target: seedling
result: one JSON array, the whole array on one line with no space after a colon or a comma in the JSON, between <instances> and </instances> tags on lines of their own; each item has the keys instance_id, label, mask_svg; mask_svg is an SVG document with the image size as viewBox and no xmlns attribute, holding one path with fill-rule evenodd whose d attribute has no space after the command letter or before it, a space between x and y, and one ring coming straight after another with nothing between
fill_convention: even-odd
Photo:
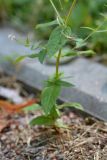
<instances>
[{"instance_id":1,"label":"seedling","mask_svg":"<svg viewBox=\"0 0 107 160\"><path fill-rule=\"evenodd\" d=\"M42 64L44 62L47 57L51 59L53 56L56 60L56 64L55 71L54 75L51 75L48 80L44 82L44 88L42 89L41 98L41 104L37 105L37 109L43 110L42 111L42 115L38 117L33 119L30 123L32 125L44 125L60 127L65 127L65 126L62 121L61 123L60 116L60 109L67 107L74 107L79 109L83 109L81 105L77 103L65 103L61 105L57 105L57 100L60 94L63 87L73 87L73 84L70 83L66 81L64 81L64 74L59 71L60 59L64 57L73 56L71 57L78 56L84 54L89 55L95 53L91 50L83 51L81 49L86 43L86 41L82 39L78 38L73 33L69 25L68 26L69 19L76 4L76 0L73 1L69 11L66 17L67 18L62 18L55 5L52 0L49 0L57 16L56 20L53 21L48 23L36 25L36 29L53 26L54 27L48 41L46 45L42 45L39 42L36 46L31 44L28 37L27 38L24 44L25 44L26 47L30 47L34 52L36 48L37 49L36 53L28 54L30 55L25 55L21 56L16 59L16 63L22 60L27 57L32 58L38 58L38 59ZM71 51L71 52L65 54L65 53L62 52L63 47L69 42L74 46ZM61 5L61 1L60 0L60 5L63 6Z\"/></svg>"}]
</instances>

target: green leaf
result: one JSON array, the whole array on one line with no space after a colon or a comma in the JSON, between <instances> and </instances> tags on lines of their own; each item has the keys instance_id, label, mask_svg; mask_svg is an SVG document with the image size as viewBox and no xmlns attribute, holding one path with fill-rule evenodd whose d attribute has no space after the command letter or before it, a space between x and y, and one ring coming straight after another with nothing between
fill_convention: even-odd
<instances>
[{"instance_id":1,"label":"green leaf","mask_svg":"<svg viewBox=\"0 0 107 160\"><path fill-rule=\"evenodd\" d=\"M96 30L90 27L82 27L80 28L87 29L93 31L94 31Z\"/></svg>"},{"instance_id":2,"label":"green leaf","mask_svg":"<svg viewBox=\"0 0 107 160\"><path fill-rule=\"evenodd\" d=\"M25 46L26 47L30 47L30 41L27 35L27 38L24 40L20 39L16 39L16 41L17 43Z\"/></svg>"},{"instance_id":3,"label":"green leaf","mask_svg":"<svg viewBox=\"0 0 107 160\"><path fill-rule=\"evenodd\" d=\"M43 108L38 104L34 104L32 105L27 107L23 109L25 112L38 110L41 110Z\"/></svg>"},{"instance_id":4,"label":"green leaf","mask_svg":"<svg viewBox=\"0 0 107 160\"><path fill-rule=\"evenodd\" d=\"M39 48L39 47L41 43L42 42L37 42L33 44L32 43L31 50L35 50L35 49Z\"/></svg>"},{"instance_id":5,"label":"green leaf","mask_svg":"<svg viewBox=\"0 0 107 160\"><path fill-rule=\"evenodd\" d=\"M49 125L47 126L55 124L54 123L54 121L51 117L42 115L43 116L40 116L36 118L35 117L32 121L31 119L30 125L32 126L37 125Z\"/></svg>"},{"instance_id":6,"label":"green leaf","mask_svg":"<svg viewBox=\"0 0 107 160\"><path fill-rule=\"evenodd\" d=\"M107 30L100 30L96 31L96 33L102 33L107 32Z\"/></svg>"},{"instance_id":7,"label":"green leaf","mask_svg":"<svg viewBox=\"0 0 107 160\"><path fill-rule=\"evenodd\" d=\"M54 85L64 87L70 87L75 86L69 82L61 80L62 79L50 79L52 80L48 79L50 80L45 81L45 85L49 87L50 86Z\"/></svg>"},{"instance_id":8,"label":"green leaf","mask_svg":"<svg viewBox=\"0 0 107 160\"><path fill-rule=\"evenodd\" d=\"M36 53L32 54L24 55L18 57L17 59L16 57L15 63L19 63L20 62L26 58L28 57L29 58L37 58L38 56L38 54Z\"/></svg>"},{"instance_id":9,"label":"green leaf","mask_svg":"<svg viewBox=\"0 0 107 160\"><path fill-rule=\"evenodd\" d=\"M40 63L43 63L46 56L46 50L44 49L40 51L38 56Z\"/></svg>"},{"instance_id":10,"label":"green leaf","mask_svg":"<svg viewBox=\"0 0 107 160\"><path fill-rule=\"evenodd\" d=\"M86 45L86 44L83 39L77 38L76 41L76 48L80 48Z\"/></svg>"},{"instance_id":11,"label":"green leaf","mask_svg":"<svg viewBox=\"0 0 107 160\"><path fill-rule=\"evenodd\" d=\"M60 86L65 87L73 87L74 85L66 81L59 80L59 82L58 82Z\"/></svg>"},{"instance_id":12,"label":"green leaf","mask_svg":"<svg viewBox=\"0 0 107 160\"><path fill-rule=\"evenodd\" d=\"M30 46L30 41L28 35L25 42L25 46L28 47Z\"/></svg>"},{"instance_id":13,"label":"green leaf","mask_svg":"<svg viewBox=\"0 0 107 160\"><path fill-rule=\"evenodd\" d=\"M88 50L84 51L80 51L76 53L79 55L84 55L88 56L91 55L95 55L95 52L92 50Z\"/></svg>"},{"instance_id":14,"label":"green leaf","mask_svg":"<svg viewBox=\"0 0 107 160\"><path fill-rule=\"evenodd\" d=\"M41 102L43 109L46 115L47 113L47 116L50 112L52 108L56 103L56 101L60 93L61 89L61 87L60 86L52 85L54 86L46 87L44 88L42 92L41 98Z\"/></svg>"},{"instance_id":15,"label":"green leaf","mask_svg":"<svg viewBox=\"0 0 107 160\"><path fill-rule=\"evenodd\" d=\"M78 56L78 52L76 51L70 51L67 53L63 54L62 58L63 57L69 57L69 56L73 57Z\"/></svg>"},{"instance_id":16,"label":"green leaf","mask_svg":"<svg viewBox=\"0 0 107 160\"><path fill-rule=\"evenodd\" d=\"M47 27L54 26L52 25L57 25L59 23L57 22L59 21L56 20L46 23L36 25L36 29Z\"/></svg>"},{"instance_id":17,"label":"green leaf","mask_svg":"<svg viewBox=\"0 0 107 160\"><path fill-rule=\"evenodd\" d=\"M85 56L94 55L96 53L92 50L87 50L85 51L74 51L64 54L63 57L68 56L66 57L71 56L72 57L76 56L87 55Z\"/></svg>"},{"instance_id":18,"label":"green leaf","mask_svg":"<svg viewBox=\"0 0 107 160\"><path fill-rule=\"evenodd\" d=\"M56 119L60 117L60 113L56 105L51 109L49 116L50 114L50 118L51 117L54 119Z\"/></svg>"},{"instance_id":19,"label":"green leaf","mask_svg":"<svg viewBox=\"0 0 107 160\"><path fill-rule=\"evenodd\" d=\"M24 56L18 56L20 57L16 58L15 63L18 63L25 59L27 56L23 55Z\"/></svg>"},{"instance_id":20,"label":"green leaf","mask_svg":"<svg viewBox=\"0 0 107 160\"><path fill-rule=\"evenodd\" d=\"M67 41L67 39L65 35L69 35L68 34L69 27L63 28L59 26L55 28L52 32L50 36L49 40L47 44L47 54L50 56L48 57L52 57L55 53L56 55L57 51L63 47Z\"/></svg>"},{"instance_id":21,"label":"green leaf","mask_svg":"<svg viewBox=\"0 0 107 160\"><path fill-rule=\"evenodd\" d=\"M59 109L62 109L66 107L71 107L81 110L83 110L83 107L78 103L71 103L67 102L69 103L65 103L63 104L58 106Z\"/></svg>"},{"instance_id":22,"label":"green leaf","mask_svg":"<svg viewBox=\"0 0 107 160\"><path fill-rule=\"evenodd\" d=\"M71 36L72 32L70 27L68 26L64 28L62 34L66 35L64 36L68 38Z\"/></svg>"}]
</instances>

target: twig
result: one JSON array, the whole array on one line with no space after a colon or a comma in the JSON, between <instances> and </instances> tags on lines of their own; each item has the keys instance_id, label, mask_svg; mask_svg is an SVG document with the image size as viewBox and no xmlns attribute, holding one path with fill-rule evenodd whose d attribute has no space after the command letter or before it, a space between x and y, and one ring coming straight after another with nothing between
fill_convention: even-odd
<instances>
[{"instance_id":1,"label":"twig","mask_svg":"<svg viewBox=\"0 0 107 160\"><path fill-rule=\"evenodd\" d=\"M94 156L94 160L99 160L100 159L99 152L100 151L97 151Z\"/></svg>"},{"instance_id":2,"label":"twig","mask_svg":"<svg viewBox=\"0 0 107 160\"><path fill-rule=\"evenodd\" d=\"M77 138L71 143L70 144L71 146L77 141L80 139L88 132L97 124L95 123L90 127L81 135Z\"/></svg>"},{"instance_id":3,"label":"twig","mask_svg":"<svg viewBox=\"0 0 107 160\"><path fill-rule=\"evenodd\" d=\"M85 144L89 142L92 142L94 139L94 137L88 137L90 138L85 138L85 140L75 145L74 147L78 147Z\"/></svg>"}]
</instances>

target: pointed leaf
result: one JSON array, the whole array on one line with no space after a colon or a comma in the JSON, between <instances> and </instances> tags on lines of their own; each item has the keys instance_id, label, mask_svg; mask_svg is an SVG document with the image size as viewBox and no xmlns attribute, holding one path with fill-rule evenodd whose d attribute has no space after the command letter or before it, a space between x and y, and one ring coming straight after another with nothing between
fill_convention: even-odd
<instances>
[{"instance_id":1,"label":"pointed leaf","mask_svg":"<svg viewBox=\"0 0 107 160\"><path fill-rule=\"evenodd\" d=\"M68 29L69 31L68 27L64 28L63 28L59 26L60 27L56 27L52 32L50 36L49 40L47 44L47 55L48 53L49 57L52 57L55 53L56 55L56 52L64 46L67 41L67 39L65 35L67 34L67 36L69 32Z\"/></svg>"},{"instance_id":2,"label":"pointed leaf","mask_svg":"<svg viewBox=\"0 0 107 160\"><path fill-rule=\"evenodd\" d=\"M25 42L25 46L28 47L30 46L30 41L28 35Z\"/></svg>"},{"instance_id":3,"label":"pointed leaf","mask_svg":"<svg viewBox=\"0 0 107 160\"><path fill-rule=\"evenodd\" d=\"M62 57L70 57L68 56L73 57L78 56L78 52L76 51L71 51L62 55L64 56Z\"/></svg>"},{"instance_id":4,"label":"pointed leaf","mask_svg":"<svg viewBox=\"0 0 107 160\"><path fill-rule=\"evenodd\" d=\"M87 29L93 31L94 31L96 30L90 27L82 27L80 28Z\"/></svg>"},{"instance_id":5,"label":"pointed leaf","mask_svg":"<svg viewBox=\"0 0 107 160\"><path fill-rule=\"evenodd\" d=\"M35 49L39 48L39 47L41 44L41 42L37 42L33 44L32 43L31 50L35 50Z\"/></svg>"},{"instance_id":6,"label":"pointed leaf","mask_svg":"<svg viewBox=\"0 0 107 160\"><path fill-rule=\"evenodd\" d=\"M19 63L20 62L26 58L28 57L29 58L37 58L38 56L38 54L36 53L32 54L24 55L18 57L17 59L16 57L15 63Z\"/></svg>"},{"instance_id":7,"label":"pointed leaf","mask_svg":"<svg viewBox=\"0 0 107 160\"><path fill-rule=\"evenodd\" d=\"M59 83L60 86L65 87L73 87L74 85L66 81L64 81L60 80Z\"/></svg>"},{"instance_id":8,"label":"pointed leaf","mask_svg":"<svg viewBox=\"0 0 107 160\"><path fill-rule=\"evenodd\" d=\"M89 56L90 55L94 55L96 53L92 50L88 50L84 51L80 51L76 53L79 55L84 55Z\"/></svg>"},{"instance_id":9,"label":"pointed leaf","mask_svg":"<svg viewBox=\"0 0 107 160\"><path fill-rule=\"evenodd\" d=\"M27 107L23 109L25 112L38 110L41 110L43 108L38 104L34 104L32 105Z\"/></svg>"},{"instance_id":10,"label":"pointed leaf","mask_svg":"<svg viewBox=\"0 0 107 160\"><path fill-rule=\"evenodd\" d=\"M68 25L65 29L64 27L62 34L66 35L64 36L68 38L71 37L72 32L70 27Z\"/></svg>"},{"instance_id":11,"label":"pointed leaf","mask_svg":"<svg viewBox=\"0 0 107 160\"><path fill-rule=\"evenodd\" d=\"M67 56L67 57L71 56L72 57L84 55L89 56L90 55L94 55L96 53L92 50L87 50L85 51L74 51L67 53L63 55L64 57Z\"/></svg>"},{"instance_id":12,"label":"pointed leaf","mask_svg":"<svg viewBox=\"0 0 107 160\"><path fill-rule=\"evenodd\" d=\"M56 101L60 93L61 87L60 86L56 86L55 85L48 87L44 88L44 90L42 92L41 98L41 102L43 109L45 113L45 114L49 114L52 108L56 103Z\"/></svg>"},{"instance_id":13,"label":"pointed leaf","mask_svg":"<svg viewBox=\"0 0 107 160\"><path fill-rule=\"evenodd\" d=\"M58 21L56 20L46 23L40 24L39 23L36 27L36 29L47 27L54 26L52 25L57 25L58 23Z\"/></svg>"},{"instance_id":14,"label":"pointed leaf","mask_svg":"<svg viewBox=\"0 0 107 160\"><path fill-rule=\"evenodd\" d=\"M17 43L25 46L26 47L30 47L30 41L27 35L27 38L25 40L21 39L16 39L16 41Z\"/></svg>"},{"instance_id":15,"label":"pointed leaf","mask_svg":"<svg viewBox=\"0 0 107 160\"><path fill-rule=\"evenodd\" d=\"M54 106L51 110L50 115L53 119L56 119L60 117L60 113L57 107L58 106Z\"/></svg>"},{"instance_id":16,"label":"pointed leaf","mask_svg":"<svg viewBox=\"0 0 107 160\"><path fill-rule=\"evenodd\" d=\"M31 119L30 125L32 126L37 125L49 125L47 126L52 125L54 124L54 123L53 119L51 117L47 116L40 116L36 118L35 117L32 121Z\"/></svg>"},{"instance_id":17,"label":"pointed leaf","mask_svg":"<svg viewBox=\"0 0 107 160\"><path fill-rule=\"evenodd\" d=\"M76 48L79 48L85 46L86 44L83 39L77 38L76 41Z\"/></svg>"},{"instance_id":18,"label":"pointed leaf","mask_svg":"<svg viewBox=\"0 0 107 160\"><path fill-rule=\"evenodd\" d=\"M25 59L27 56L23 55L24 56L18 56L20 57L16 58L15 63L18 63Z\"/></svg>"},{"instance_id":19,"label":"pointed leaf","mask_svg":"<svg viewBox=\"0 0 107 160\"><path fill-rule=\"evenodd\" d=\"M65 103L63 104L58 106L59 109L62 109L66 107L71 107L81 110L83 110L83 107L78 103Z\"/></svg>"},{"instance_id":20,"label":"pointed leaf","mask_svg":"<svg viewBox=\"0 0 107 160\"><path fill-rule=\"evenodd\" d=\"M39 57L38 55L40 63L43 63L46 56L46 50L44 49L39 52Z\"/></svg>"},{"instance_id":21,"label":"pointed leaf","mask_svg":"<svg viewBox=\"0 0 107 160\"><path fill-rule=\"evenodd\" d=\"M58 85L56 86L67 87L73 87L74 85L69 82L61 80L62 79L57 79L53 80L49 80L45 81L45 85L49 87L49 86Z\"/></svg>"}]
</instances>

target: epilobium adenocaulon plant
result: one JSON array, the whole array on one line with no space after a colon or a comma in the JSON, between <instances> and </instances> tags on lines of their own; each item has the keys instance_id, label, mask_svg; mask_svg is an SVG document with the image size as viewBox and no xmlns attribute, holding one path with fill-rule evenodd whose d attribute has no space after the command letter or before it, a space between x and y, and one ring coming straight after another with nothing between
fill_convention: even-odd
<instances>
[{"instance_id":1,"label":"epilobium adenocaulon plant","mask_svg":"<svg viewBox=\"0 0 107 160\"><path fill-rule=\"evenodd\" d=\"M60 117L60 109L64 108L65 107L74 107L80 109L82 109L81 105L80 105L76 103L65 103L61 105L57 105L57 100L60 94L62 87L72 87L73 85L64 80L64 74L59 71L59 69L60 59L64 57L72 56L77 56L83 54L89 54L94 52L90 50L84 51L78 50L85 45L85 41L79 38L73 34L71 29L69 25L68 26L69 19L72 13L72 11L76 3L76 0L73 1L69 11L65 19L62 18L55 5L52 0L49 0L57 16L56 20L53 21L48 23L42 24L37 25L36 29L53 26L54 28L51 33L48 42L43 46L42 47L39 43L35 46L31 45L31 43L27 37L25 45L33 50L37 48L40 49L36 52L38 53L33 53L29 55L25 55L20 57L18 57L16 61L18 62L24 58L26 57L33 58L38 58L38 59L42 64L47 57L51 59L53 56L56 60L56 66L54 75L51 75L48 80L43 84L45 84L41 94L41 102L40 106L39 106L42 111L42 115L36 118L31 121L31 125L46 125L50 126L64 127L63 122L61 122ZM63 47L69 42L74 45L70 53L63 53L62 51Z\"/></svg>"}]
</instances>

